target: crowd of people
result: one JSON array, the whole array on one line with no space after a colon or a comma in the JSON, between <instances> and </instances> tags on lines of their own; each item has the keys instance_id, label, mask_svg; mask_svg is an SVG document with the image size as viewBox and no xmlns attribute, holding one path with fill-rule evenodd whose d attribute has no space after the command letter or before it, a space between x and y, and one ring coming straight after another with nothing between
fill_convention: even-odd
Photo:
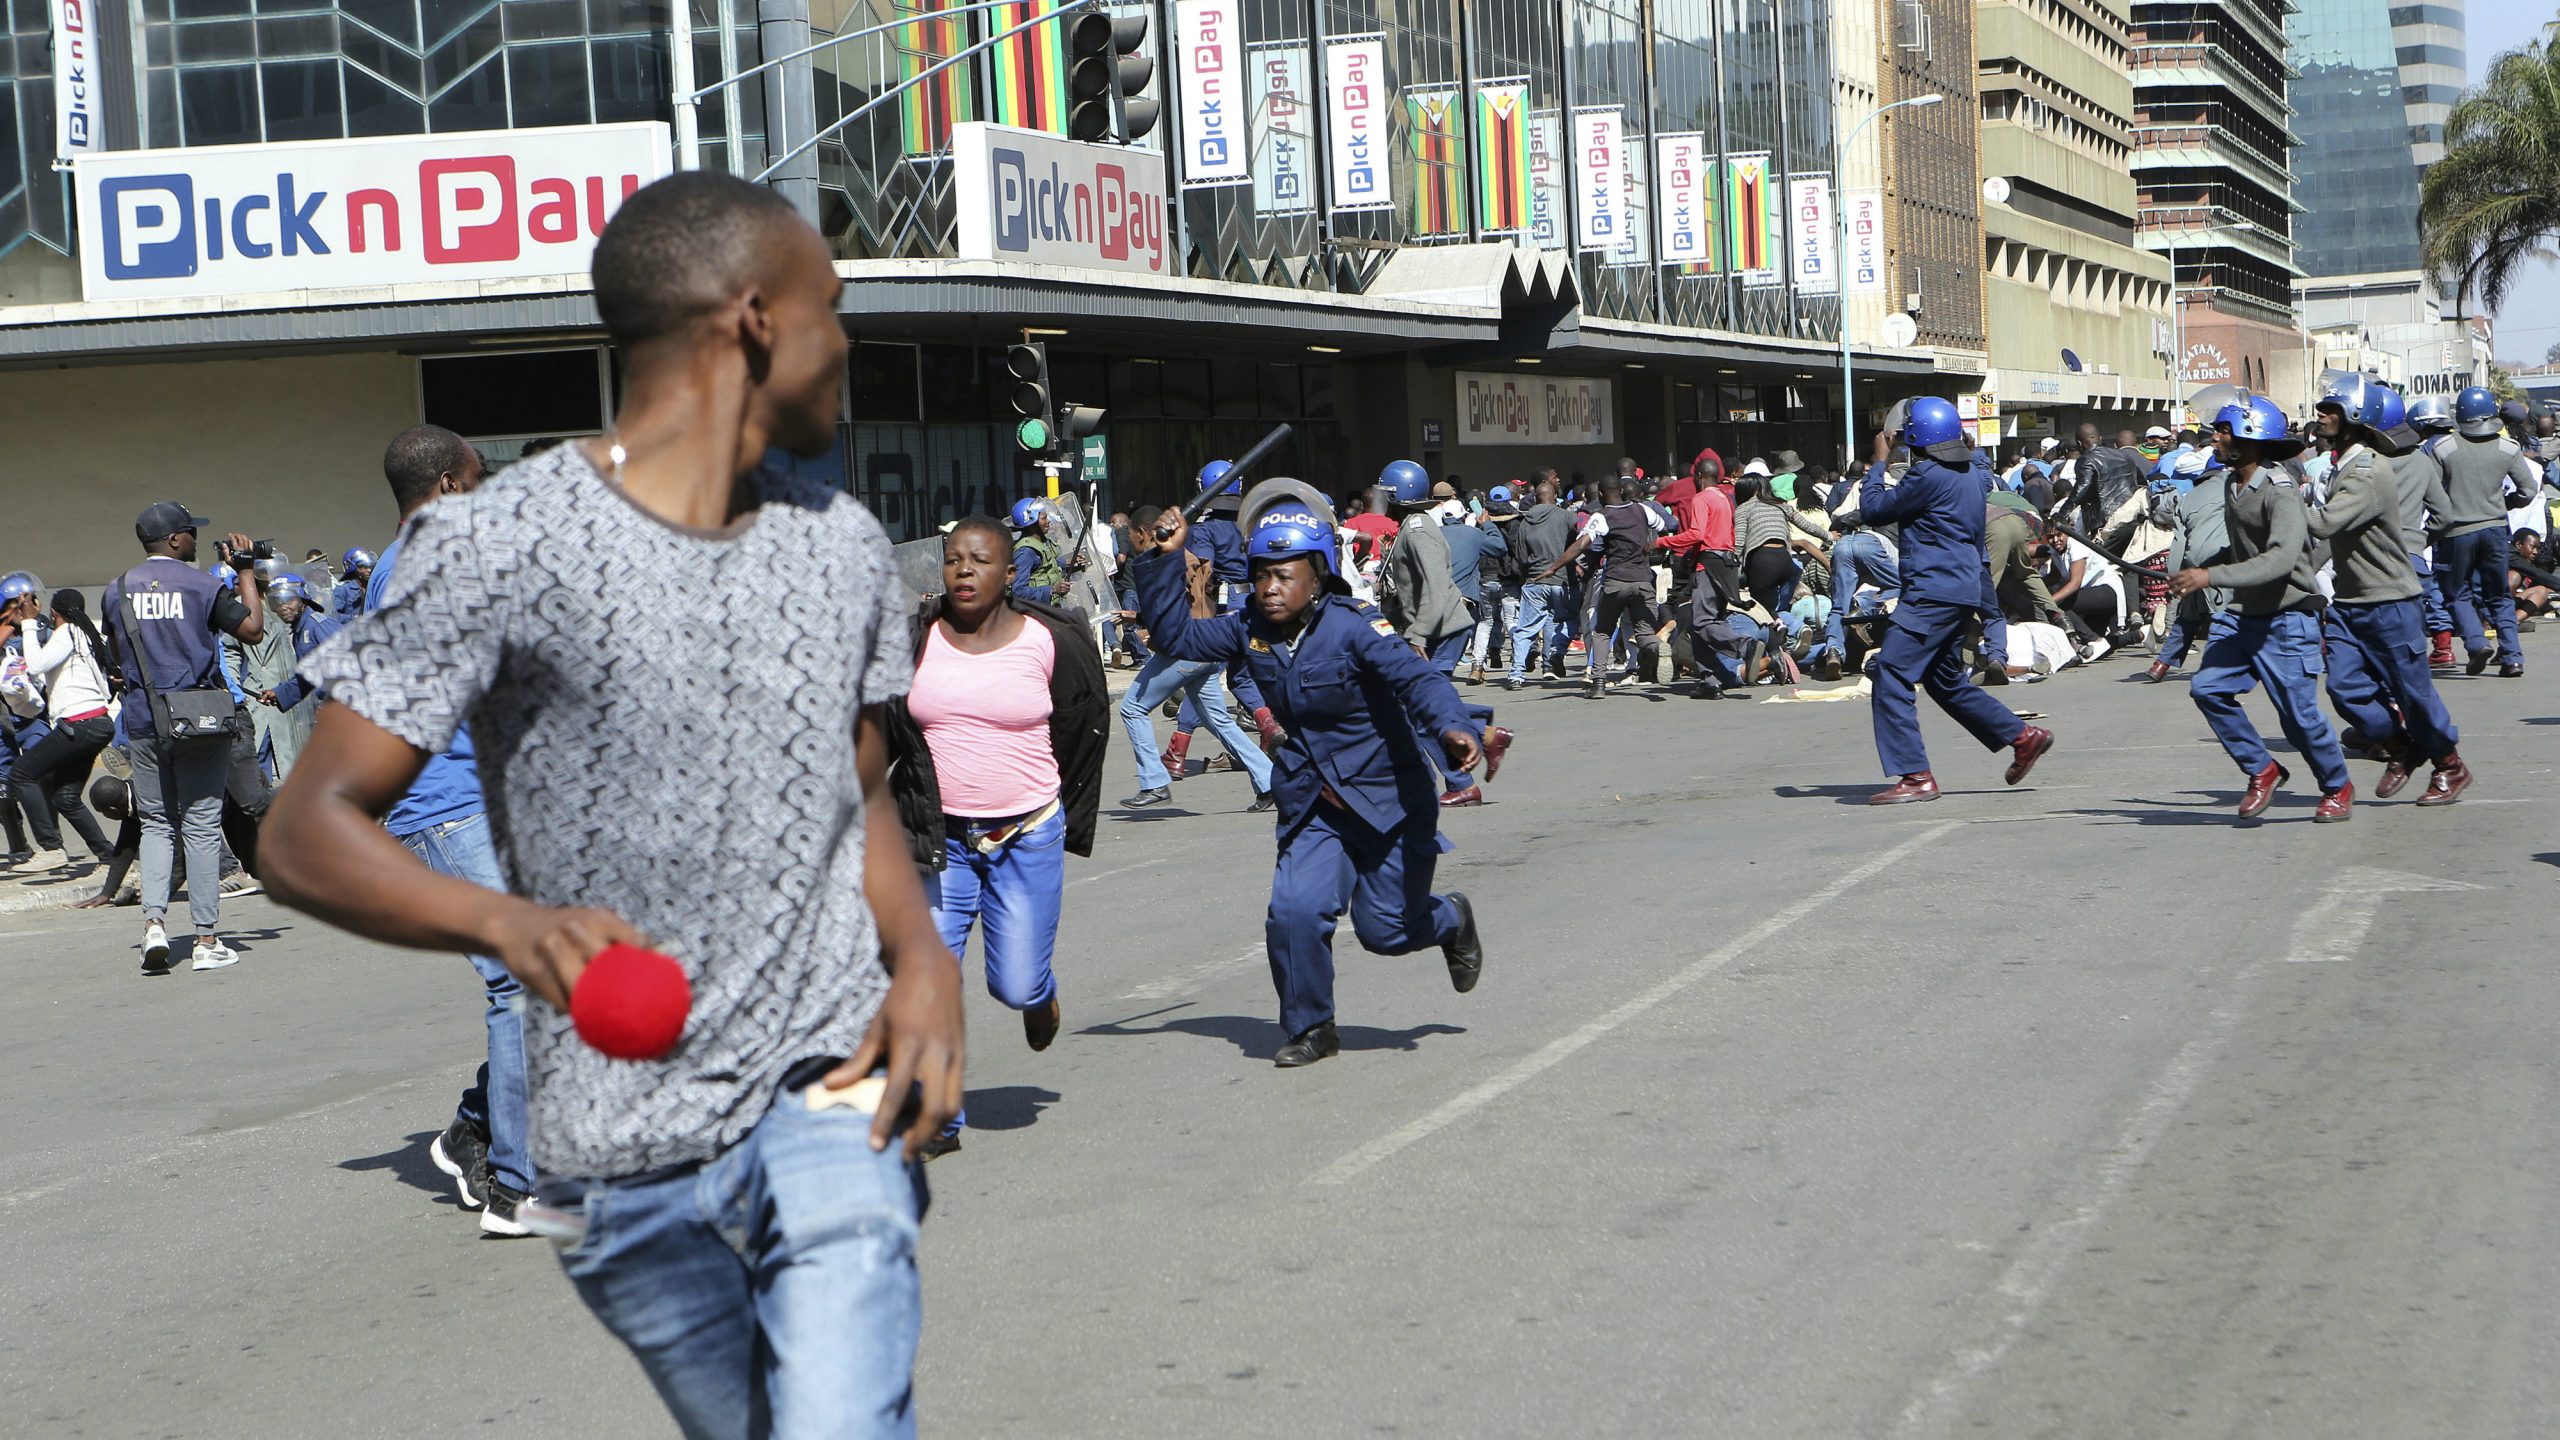
<instances>
[{"instance_id":1,"label":"crowd of people","mask_svg":"<svg viewBox=\"0 0 2560 1440\"><path fill-rule=\"evenodd\" d=\"M2422 805L2453 804L2471 781L2435 672L2523 673L2517 638L2560 588L2541 564L2554 436L2478 391L2407 407L2386 385L2342 376L2300 426L2263 397L2229 396L2197 430L2035 442L1997 469L1944 398L1912 400L1841 474L1787 450L1734 465L1704 449L1677 476L1535 474L1481 488L1398 459L1353 495L1203 467L1192 504L1119 513L1062 547L1043 499L947 527L935 593L908 595L879 524L852 496L760 462L831 443L846 349L826 244L773 192L718 173L684 172L631 196L597 245L594 290L628 380L612 432L535 450L493 478L461 436L422 425L390 439L383 548L286 564L274 544L230 533L201 565L202 516L165 501L136 518L143 559L89 604L22 571L0 578L10 837L27 873L66 867L65 826L107 873L92 905L112 903L135 865L145 973L175 968L165 917L184 875L195 971L236 963L218 928L226 856L289 904L379 942L467 954L480 982L486 1054L428 1151L487 1234L548 1234L580 1296L631 1349L688 1435L911 1433L924 1170L965 1134L959 958L977 936L988 989L1045 1051L1068 1014L1057 959L1068 857L1094 853L1116 723L1137 782L1119 812L1149 811L1213 763L1189 750L1204 725L1275 829L1265 933L1286 1069L1337 1055L1333 942L1343 918L1372 953L1437 953L1453 992L1473 991L1487 959L1474 901L1433 887L1446 811L1482 803L1514 743L1493 692L1564 686L1596 700L1637 687L1711 700L1812 681L1869 689L1886 805L1938 798L1915 704L1924 690L2022 782L2056 742L1985 690L2140 651L2155 682L2201 645L2190 693L2245 778L2240 816L2261 815L2285 778L2239 699L2261 684L2322 794L2316 819L2348 818L2350 758L2381 761L2384 799L2430 767ZM582 1042L572 1003L592 958L618 944L675 956L691 1007L675 1049L656 1059L614 1059ZM778 607L763 579L780 572L829 604ZM1117 604L1078 608L1076 579L1097 570ZM743 709L766 727L705 726Z\"/></svg>"}]
</instances>

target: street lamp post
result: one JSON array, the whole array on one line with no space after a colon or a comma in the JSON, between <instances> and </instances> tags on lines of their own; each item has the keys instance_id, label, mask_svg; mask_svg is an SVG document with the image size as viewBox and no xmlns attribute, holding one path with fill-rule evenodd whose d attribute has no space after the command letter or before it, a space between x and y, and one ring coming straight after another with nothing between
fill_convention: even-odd
<instances>
[{"instance_id":1,"label":"street lamp post","mask_svg":"<svg viewBox=\"0 0 2560 1440\"><path fill-rule=\"evenodd\" d=\"M1835 153L1835 208L1837 220L1838 325L1841 351L1844 452L1841 460L1844 473L1857 455L1855 411L1853 397L1853 361L1848 315L1848 210L1845 178L1847 158L1859 134L1874 120L1888 111L1908 107L1923 107L1940 103L1946 98L1942 93L1932 92L1883 105L1870 112L1855 125Z\"/></svg>"}]
</instances>

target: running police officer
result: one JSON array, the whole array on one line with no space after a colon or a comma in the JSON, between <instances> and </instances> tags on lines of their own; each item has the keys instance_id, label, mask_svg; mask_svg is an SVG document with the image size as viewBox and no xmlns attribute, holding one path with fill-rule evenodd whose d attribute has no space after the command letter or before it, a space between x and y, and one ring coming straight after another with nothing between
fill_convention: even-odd
<instances>
[{"instance_id":1,"label":"running police officer","mask_svg":"<svg viewBox=\"0 0 2560 1440\"><path fill-rule=\"evenodd\" d=\"M1966 439L1954 405L1941 397L1913 399L1899 437L1915 455L1897 482L1887 476L1888 438L1879 433L1875 457L1854 504L1862 524L1900 524L1902 597L1891 618L1874 672L1873 725L1880 760L1897 783L1868 797L1870 805L1933 801L1940 793L1929 766L1919 725L1915 686L1922 686L1988 750L2013 749L2005 783L2018 785L2053 744L2051 731L2026 723L1976 685L1967 675L1961 648L1975 619L1997 614L1985 547L1986 501L1993 479Z\"/></svg>"},{"instance_id":2,"label":"running police officer","mask_svg":"<svg viewBox=\"0 0 2560 1440\"><path fill-rule=\"evenodd\" d=\"M1177 515L1135 567L1141 614L1160 653L1219 664L1240 660L1252 671L1287 734L1278 746L1272 789L1277 798L1279 852L1266 924L1266 944L1287 1040L1273 1057L1279 1067L1303 1066L1338 1053L1333 994L1332 936L1346 907L1362 946L1383 955L1440 947L1454 988L1464 994L1476 985L1484 958L1472 906L1463 894L1432 895L1429 887L1442 841L1436 830L1439 807L1417 731L1434 736L1448 771L1462 775L1482 758L1481 745L1452 684L1385 621L1350 599L1337 571L1335 526L1312 492L1291 485L1305 497L1251 508L1252 603L1245 614L1193 618L1180 557L1188 529Z\"/></svg>"},{"instance_id":3,"label":"running police officer","mask_svg":"<svg viewBox=\"0 0 2560 1440\"><path fill-rule=\"evenodd\" d=\"M2396 471L2422 469L2414 432L2392 423L2390 395L2381 396L2379 423L2368 426L2349 419L2364 392L2385 388L2361 376L2339 376L2316 406L2315 432L2332 457L2326 502L2306 517L2311 537L2329 542L2334 566L2334 602L2323 615L2328 688L2334 708L2387 763L2374 794L2386 800L2400 791L2421 758L2434 763L2435 771L2421 805L2453 804L2471 779L2455 748L2459 734L2434 686L2428 662L2418 579L2400 534L2401 498Z\"/></svg>"},{"instance_id":4,"label":"running police officer","mask_svg":"<svg viewBox=\"0 0 2560 1440\"><path fill-rule=\"evenodd\" d=\"M2341 748L2318 704L2316 679L2323 671L2319 608L2305 504L2281 464L2304 447L2289 434L2287 417L2275 402L2255 397L2220 410L2214 422L2215 444L2225 463L2227 560L2205 567L2180 568L2169 580L2172 592L2182 597L2214 586L2233 592L2232 606L2214 615L2189 692L2215 734L2249 780L2238 813L2243 820L2261 816L2288 773L2267 751L2239 700L2254 684L2265 683L2286 737L2311 767L2324 795L2313 819L2323 823L2349 820L2353 794ZM2361 388L2341 397L2341 416L2352 425L2369 428L2383 413L2379 396Z\"/></svg>"},{"instance_id":5,"label":"running police officer","mask_svg":"<svg viewBox=\"0 0 2560 1440\"><path fill-rule=\"evenodd\" d=\"M1011 565L1013 596L1052 605L1061 603L1061 593L1067 588L1068 578L1055 545L1045 533L1050 511L1048 501L1030 496L1013 504L1008 517L1013 531Z\"/></svg>"},{"instance_id":6,"label":"running police officer","mask_svg":"<svg viewBox=\"0 0 2560 1440\"><path fill-rule=\"evenodd\" d=\"M2502 437L2498 402L2491 390L2476 386L2461 390L2455 401L2457 439L2439 444L2433 452L2442 467L2450 509L2438 516L2437 551L2453 616L2461 630L2469 675L2480 675L2491 661L2490 637L2483 634L2483 624L2493 628L2500 677L2520 678L2523 670L2516 611L2508 583L2511 531L2506 514L2511 497L2525 503L2538 497L2539 486L2516 441Z\"/></svg>"},{"instance_id":7,"label":"running police officer","mask_svg":"<svg viewBox=\"0 0 2560 1440\"><path fill-rule=\"evenodd\" d=\"M2453 622L2429 549L2428 515L2444 513L2449 502L2442 488L2444 469L2435 452L2450 443L2455 423L2450 401L2442 396L2426 396L2408 404L2406 420L2419 439L2418 448L2406 457L2395 458L2394 473L2400 500L2399 519L2404 544L2421 586L2424 624L2431 643L2429 663L2434 666L2452 666Z\"/></svg>"}]
</instances>

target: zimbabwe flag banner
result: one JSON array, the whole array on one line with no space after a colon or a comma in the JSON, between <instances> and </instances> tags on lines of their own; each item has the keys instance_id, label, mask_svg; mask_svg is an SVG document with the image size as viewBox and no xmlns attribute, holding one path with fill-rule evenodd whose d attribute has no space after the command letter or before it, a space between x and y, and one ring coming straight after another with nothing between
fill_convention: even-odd
<instances>
[{"instance_id":1,"label":"zimbabwe flag banner","mask_svg":"<svg viewBox=\"0 0 2560 1440\"><path fill-rule=\"evenodd\" d=\"M1476 173L1477 227L1484 235L1525 235L1532 229L1530 174L1529 85L1526 77L1482 82L1475 87L1474 123L1470 139Z\"/></svg>"},{"instance_id":2,"label":"zimbabwe flag banner","mask_svg":"<svg viewBox=\"0 0 2560 1440\"><path fill-rule=\"evenodd\" d=\"M1747 286L1767 286L1782 283L1778 257L1777 225L1779 216L1768 152L1729 156L1727 164L1727 187L1725 216L1727 269L1741 273Z\"/></svg>"},{"instance_id":3,"label":"zimbabwe flag banner","mask_svg":"<svg viewBox=\"0 0 2560 1440\"><path fill-rule=\"evenodd\" d=\"M1464 200L1466 180L1460 146L1460 89L1455 86L1408 89L1404 97L1414 169L1409 234L1416 236L1462 235L1467 229Z\"/></svg>"},{"instance_id":4,"label":"zimbabwe flag banner","mask_svg":"<svg viewBox=\"0 0 2560 1440\"><path fill-rule=\"evenodd\" d=\"M910 157L949 149L952 125L976 118L971 73L975 64L965 60L940 71L903 92L900 103L902 152ZM968 14L918 20L889 32L898 57L901 80L915 80L940 61L962 52L972 41ZM892 17L937 16L955 0L896 0Z\"/></svg>"},{"instance_id":5,"label":"zimbabwe flag banner","mask_svg":"<svg viewBox=\"0 0 2560 1440\"><path fill-rule=\"evenodd\" d=\"M1057 134L1066 134L1063 19L1046 22L996 45L991 52L991 115L995 123ZM990 11L990 33L999 33L1023 23L1049 6L1030 0L1014 0Z\"/></svg>"}]
</instances>

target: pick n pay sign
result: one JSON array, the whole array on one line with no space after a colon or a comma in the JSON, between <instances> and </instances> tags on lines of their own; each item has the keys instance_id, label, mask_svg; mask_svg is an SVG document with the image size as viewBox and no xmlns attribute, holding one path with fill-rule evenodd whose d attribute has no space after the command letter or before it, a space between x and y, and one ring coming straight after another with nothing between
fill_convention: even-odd
<instances>
[{"instance_id":1,"label":"pick n pay sign","mask_svg":"<svg viewBox=\"0 0 2560 1440\"><path fill-rule=\"evenodd\" d=\"M1044 133L980 122L966 122L953 126L954 192L958 213L958 254L961 259L1021 261L1159 276L1179 273L1169 247L1164 159L1159 155L1134 148L1081 143Z\"/></svg>"},{"instance_id":2,"label":"pick n pay sign","mask_svg":"<svg viewBox=\"0 0 2560 1440\"><path fill-rule=\"evenodd\" d=\"M74 160L82 292L87 300L217 298L244 294L444 281L585 275L604 225L628 194L671 170L668 126L644 123L263 145L95 153Z\"/></svg>"}]
</instances>

